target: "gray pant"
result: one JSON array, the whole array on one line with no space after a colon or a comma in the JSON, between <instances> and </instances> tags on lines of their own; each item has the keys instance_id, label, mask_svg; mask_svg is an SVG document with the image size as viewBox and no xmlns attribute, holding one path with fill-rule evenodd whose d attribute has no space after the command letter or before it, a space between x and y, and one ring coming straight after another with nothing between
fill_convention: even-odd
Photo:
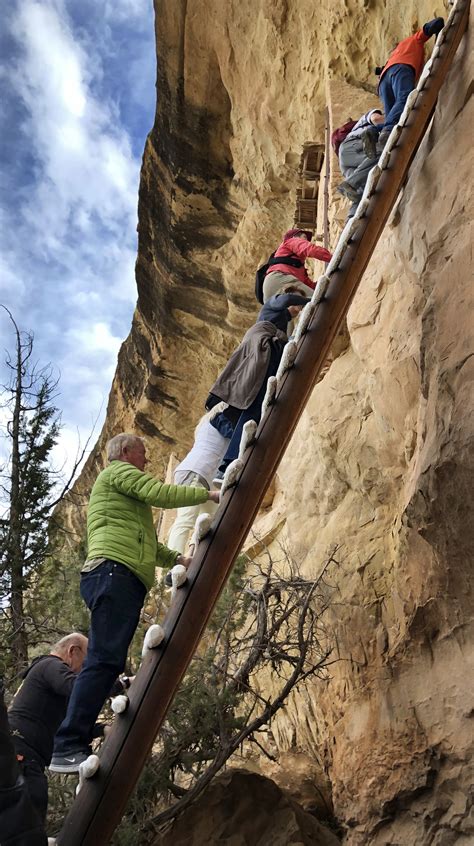
<instances>
[{"instance_id":1,"label":"gray pant","mask_svg":"<svg viewBox=\"0 0 474 846\"><path fill-rule=\"evenodd\" d=\"M352 186L355 190L363 191L370 171L377 162L377 158L369 158L365 155L362 142L360 137L348 140L344 140L339 149L339 162L342 173L347 183ZM348 220L354 215L357 209L359 202L357 201L351 204L347 219Z\"/></svg>"},{"instance_id":2,"label":"gray pant","mask_svg":"<svg viewBox=\"0 0 474 846\"><path fill-rule=\"evenodd\" d=\"M357 190L362 190L365 186L369 171L375 166L377 158L368 158L364 153L362 141L360 137L349 140L345 140L341 145L339 151L339 160L341 171L347 183Z\"/></svg>"},{"instance_id":3,"label":"gray pant","mask_svg":"<svg viewBox=\"0 0 474 846\"><path fill-rule=\"evenodd\" d=\"M280 271L271 271L265 278L263 286L263 298L264 304L271 297L281 292L284 287L288 285L293 285L300 288L302 295L305 296L311 297L314 291L303 282L293 275L284 273Z\"/></svg>"}]
</instances>

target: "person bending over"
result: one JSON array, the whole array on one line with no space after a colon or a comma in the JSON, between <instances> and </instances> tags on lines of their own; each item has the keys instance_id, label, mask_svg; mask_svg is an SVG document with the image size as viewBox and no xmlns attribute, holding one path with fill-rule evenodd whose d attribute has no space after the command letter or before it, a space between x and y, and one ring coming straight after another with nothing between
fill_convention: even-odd
<instances>
[{"instance_id":1,"label":"person bending over","mask_svg":"<svg viewBox=\"0 0 474 846\"><path fill-rule=\"evenodd\" d=\"M37 657L23 674L23 680L9 709L8 716L18 761L33 803L41 819L45 821L48 801L48 785L44 769L50 765L55 734L66 714L68 702L87 653L88 640L85 636L76 632L65 636L54 645L49 654ZM115 681L108 695L117 695L129 686L130 680L125 677ZM93 736L101 736L103 727L96 724Z\"/></svg>"}]
</instances>

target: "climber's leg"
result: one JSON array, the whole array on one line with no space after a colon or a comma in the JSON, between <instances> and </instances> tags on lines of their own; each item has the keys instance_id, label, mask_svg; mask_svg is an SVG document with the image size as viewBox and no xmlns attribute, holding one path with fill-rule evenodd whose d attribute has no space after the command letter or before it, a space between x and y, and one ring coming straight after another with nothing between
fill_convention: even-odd
<instances>
[{"instance_id":1,"label":"climber's leg","mask_svg":"<svg viewBox=\"0 0 474 846\"><path fill-rule=\"evenodd\" d=\"M380 95L384 103L385 121L382 127L384 134L396 125L403 111L407 99L410 93L415 88L415 71L410 65L398 64L389 68L382 78L380 86ZM388 92L387 103L385 100L383 92ZM384 86L386 76L390 77Z\"/></svg>"}]
</instances>

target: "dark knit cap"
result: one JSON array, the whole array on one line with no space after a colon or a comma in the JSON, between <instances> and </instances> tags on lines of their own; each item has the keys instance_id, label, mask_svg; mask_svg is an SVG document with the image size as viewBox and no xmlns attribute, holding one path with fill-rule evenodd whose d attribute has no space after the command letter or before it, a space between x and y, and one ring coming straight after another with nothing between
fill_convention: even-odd
<instances>
[{"instance_id":1,"label":"dark knit cap","mask_svg":"<svg viewBox=\"0 0 474 846\"><path fill-rule=\"evenodd\" d=\"M291 229L287 231L283 237L283 242L299 234L304 234L309 242L312 237L312 232L304 230L298 228L296 229Z\"/></svg>"}]
</instances>

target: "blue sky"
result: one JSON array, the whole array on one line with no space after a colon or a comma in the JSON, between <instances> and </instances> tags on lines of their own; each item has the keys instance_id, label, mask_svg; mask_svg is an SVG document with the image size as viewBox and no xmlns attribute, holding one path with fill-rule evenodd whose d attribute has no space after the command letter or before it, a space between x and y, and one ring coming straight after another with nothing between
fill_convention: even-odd
<instances>
[{"instance_id":1,"label":"blue sky","mask_svg":"<svg viewBox=\"0 0 474 846\"><path fill-rule=\"evenodd\" d=\"M42 365L51 362L60 376L58 404L62 410L64 427L56 459L74 458L78 428L83 442L102 407L97 433L102 423L118 350L128 333L136 299L134 272L139 172L145 139L154 120L156 63L152 0L12 0L2 8L3 30L0 39L0 148L1 170L0 220L0 300L12 311L21 329L32 331L35 337L35 357ZM11 347L14 339L6 315L0 314L1 348Z\"/></svg>"}]
</instances>

